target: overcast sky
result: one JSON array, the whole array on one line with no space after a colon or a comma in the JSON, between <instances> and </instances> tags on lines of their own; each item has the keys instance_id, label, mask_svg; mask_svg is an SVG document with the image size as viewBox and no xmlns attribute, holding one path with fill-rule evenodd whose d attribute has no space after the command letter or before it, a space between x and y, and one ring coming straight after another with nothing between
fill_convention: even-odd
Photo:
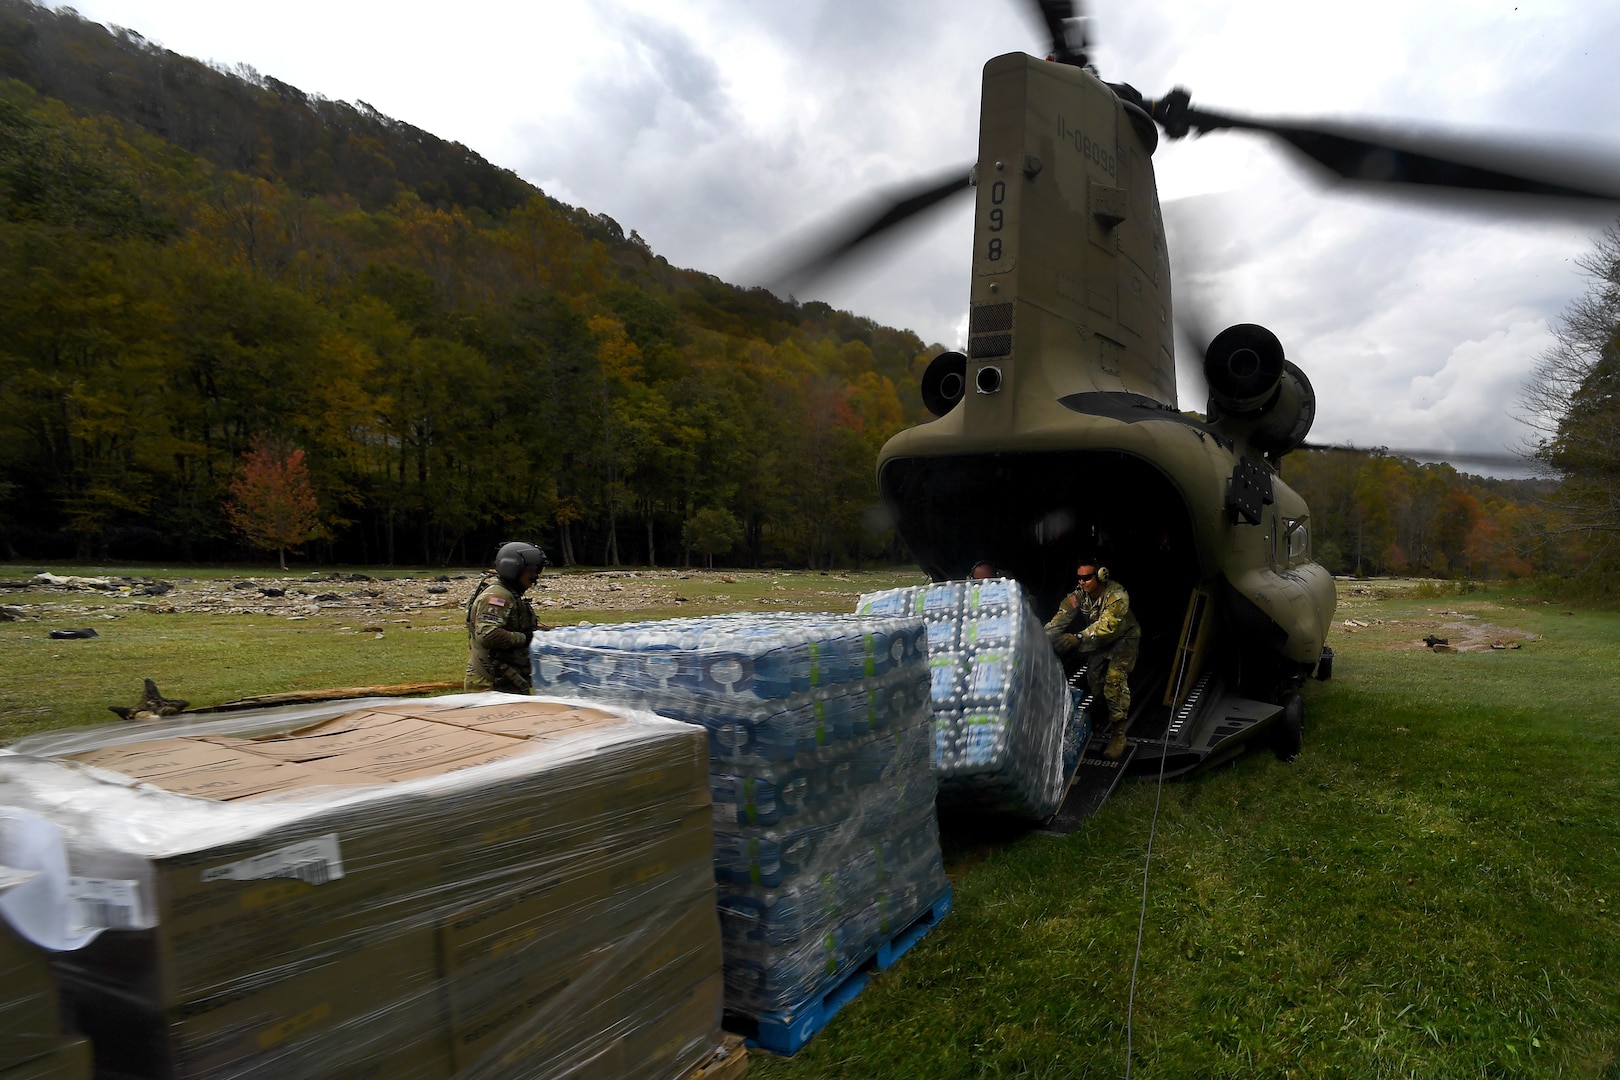
<instances>
[{"instance_id":1,"label":"overcast sky","mask_svg":"<svg viewBox=\"0 0 1620 1080\"><path fill-rule=\"evenodd\" d=\"M491 0L471 5L282 0L270 7L205 0L77 0L84 17L131 28L175 51L228 66L242 62L309 92L355 101L469 146L563 200L613 217L673 262L741 281L779 241L879 189L974 159L981 64L1001 52L1047 50L1031 4L1018 0ZM1575 264L1603 222L1511 221L1323 189L1287 157L1252 137L1228 133L1162 146L1155 158L1180 298L1197 296L1216 321L1266 323L1315 383L1320 405L1312 440L1456 451L1518 449L1531 433L1515 419L1522 382L1562 311L1586 286ZM1620 106L1612 47L1620 38L1620 5L1532 0L1435 0L1326 5L1270 0L1159 0L1094 4L1094 59L1106 79L1131 82L1150 97L1182 84L1209 108L1280 117L1365 117L1585 140L1620 151ZM950 346L963 336L968 292L972 207L967 199L915 229L905 242L810 295Z\"/></svg>"}]
</instances>

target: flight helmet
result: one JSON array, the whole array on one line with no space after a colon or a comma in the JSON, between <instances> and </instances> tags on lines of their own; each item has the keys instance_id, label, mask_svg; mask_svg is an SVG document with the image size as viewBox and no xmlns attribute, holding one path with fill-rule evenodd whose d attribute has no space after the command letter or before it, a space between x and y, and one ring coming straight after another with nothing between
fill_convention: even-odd
<instances>
[{"instance_id":1,"label":"flight helmet","mask_svg":"<svg viewBox=\"0 0 1620 1080\"><path fill-rule=\"evenodd\" d=\"M515 592L523 591L521 579L525 570L531 566L538 570L549 563L543 550L537 546L526 542L510 542L501 546L497 553L495 564L496 574L501 583Z\"/></svg>"}]
</instances>

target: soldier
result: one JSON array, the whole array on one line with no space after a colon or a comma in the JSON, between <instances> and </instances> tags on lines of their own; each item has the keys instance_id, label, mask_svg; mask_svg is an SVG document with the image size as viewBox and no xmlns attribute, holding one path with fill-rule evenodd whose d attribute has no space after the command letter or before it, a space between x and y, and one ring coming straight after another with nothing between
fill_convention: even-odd
<instances>
[{"instance_id":1,"label":"soldier","mask_svg":"<svg viewBox=\"0 0 1620 1080\"><path fill-rule=\"evenodd\" d=\"M529 694L532 686L528 647L538 625L531 603L521 595L533 586L547 560L542 549L528 543L513 542L502 545L497 554L494 571L487 571L467 603L466 618L471 652L464 683L467 691L492 690L516 694Z\"/></svg>"},{"instance_id":2,"label":"soldier","mask_svg":"<svg viewBox=\"0 0 1620 1080\"><path fill-rule=\"evenodd\" d=\"M1125 750L1130 701L1128 678L1138 656L1141 634L1125 588L1110 579L1107 568L1098 565L1096 558L1083 558L1077 566L1078 588L1062 600L1058 611L1046 625L1046 632L1068 673L1077 669L1083 658L1089 657L1086 674L1091 693L1104 701L1113 730L1104 756L1116 761Z\"/></svg>"}]
</instances>

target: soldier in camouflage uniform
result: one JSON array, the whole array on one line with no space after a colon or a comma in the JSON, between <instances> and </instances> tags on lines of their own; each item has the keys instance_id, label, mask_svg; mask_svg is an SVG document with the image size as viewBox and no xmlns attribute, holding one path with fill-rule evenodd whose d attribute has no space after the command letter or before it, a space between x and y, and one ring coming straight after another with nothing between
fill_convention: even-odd
<instances>
[{"instance_id":1,"label":"soldier in camouflage uniform","mask_svg":"<svg viewBox=\"0 0 1620 1080\"><path fill-rule=\"evenodd\" d=\"M495 570L486 572L467 604L466 614L470 651L464 684L467 691L492 690L516 694L530 694L532 684L528 646L539 625L530 602L522 596L535 582L547 561L542 549L527 543L514 542L503 545L497 553Z\"/></svg>"},{"instance_id":2,"label":"soldier in camouflage uniform","mask_svg":"<svg viewBox=\"0 0 1620 1080\"><path fill-rule=\"evenodd\" d=\"M1060 603L1059 609L1046 626L1046 632L1068 673L1077 670L1082 660L1087 660L1087 679L1093 698L1105 701L1113 732L1104 755L1115 760L1125 751L1130 702L1128 677L1137 659L1142 634L1125 589L1091 558L1085 558L1076 566L1080 586Z\"/></svg>"}]
</instances>

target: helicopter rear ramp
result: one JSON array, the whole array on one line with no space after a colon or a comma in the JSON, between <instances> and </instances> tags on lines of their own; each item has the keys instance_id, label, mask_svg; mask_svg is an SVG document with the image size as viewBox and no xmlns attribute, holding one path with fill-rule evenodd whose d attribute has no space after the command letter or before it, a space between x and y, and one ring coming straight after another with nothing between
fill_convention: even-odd
<instances>
[{"instance_id":1,"label":"helicopter rear ramp","mask_svg":"<svg viewBox=\"0 0 1620 1080\"><path fill-rule=\"evenodd\" d=\"M1136 752L1136 746L1127 746L1126 752L1117 760L1108 759L1100 753L1107 740L1092 739L1088 744L1070 778L1068 791L1060 808L1039 830L1045 834L1065 835L1076 830L1095 814L1112 794L1127 771Z\"/></svg>"},{"instance_id":2,"label":"helicopter rear ramp","mask_svg":"<svg viewBox=\"0 0 1620 1080\"><path fill-rule=\"evenodd\" d=\"M1109 760L1102 752L1107 743L1106 732L1093 732L1085 722L1093 699L1088 695L1077 703L1074 716L1084 740L1072 762L1066 762L1068 780L1065 797L1056 813L1038 830L1049 835L1065 835L1078 829L1103 806L1125 776L1183 778L1232 759L1252 746L1256 738L1266 738L1286 706L1242 697L1227 691L1206 674L1174 712L1160 707L1135 718L1125 751L1118 760Z\"/></svg>"},{"instance_id":3,"label":"helicopter rear ramp","mask_svg":"<svg viewBox=\"0 0 1620 1080\"><path fill-rule=\"evenodd\" d=\"M1198 680L1192 692L1173 712L1160 709L1134 723L1128 741L1135 751L1132 772L1162 774L1168 778L1185 776L1229 760L1246 750L1258 736L1263 736L1284 711L1285 706L1239 696L1214 679L1213 673L1207 673Z\"/></svg>"}]
</instances>

